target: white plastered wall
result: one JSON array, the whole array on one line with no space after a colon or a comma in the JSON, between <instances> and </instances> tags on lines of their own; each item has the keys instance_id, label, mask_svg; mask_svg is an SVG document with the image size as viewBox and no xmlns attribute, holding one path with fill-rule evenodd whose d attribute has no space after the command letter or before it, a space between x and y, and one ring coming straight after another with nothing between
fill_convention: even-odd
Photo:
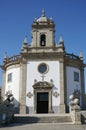
<instances>
[{"instance_id":1,"label":"white plastered wall","mask_svg":"<svg viewBox=\"0 0 86 130\"><path fill-rule=\"evenodd\" d=\"M14 65L10 67L9 66L6 72L6 93L8 91L12 91L13 96L15 100L14 101L15 107L18 107L19 103L19 89L20 75L20 68L18 66ZM12 73L12 81L10 82L7 81L8 74L9 74Z\"/></svg>"},{"instance_id":2,"label":"white plastered wall","mask_svg":"<svg viewBox=\"0 0 86 130\"><path fill-rule=\"evenodd\" d=\"M67 105L69 102L69 97L72 93L73 95L74 89L77 89L81 91L81 79L80 70L78 68L72 67L67 66L66 69L66 77L67 85L66 83L67 87ZM79 83L78 81L74 81L74 72L78 72L79 74Z\"/></svg>"},{"instance_id":3,"label":"white plastered wall","mask_svg":"<svg viewBox=\"0 0 86 130\"><path fill-rule=\"evenodd\" d=\"M52 94L54 92L58 92L60 95L60 81L59 66L59 62L57 61L31 61L27 63L27 80L26 91L26 95L28 92L32 92L30 93L34 94L33 89L34 81L36 78L37 82L42 81L42 73L41 75L38 71L38 68L39 64L43 63L47 64L49 68L48 72L44 75L45 77L44 76L44 81L50 82L51 78L53 82ZM60 96L56 97L52 95L52 106L59 106L60 100ZM27 96L26 101L26 105L29 106L34 107L34 96L30 97L32 98L28 98Z\"/></svg>"}]
</instances>

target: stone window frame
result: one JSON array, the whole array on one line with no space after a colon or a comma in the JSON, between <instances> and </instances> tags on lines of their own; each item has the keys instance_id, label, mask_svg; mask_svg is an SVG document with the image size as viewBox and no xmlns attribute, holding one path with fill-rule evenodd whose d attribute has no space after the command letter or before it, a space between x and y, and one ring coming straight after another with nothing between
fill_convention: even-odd
<instances>
[{"instance_id":1,"label":"stone window frame","mask_svg":"<svg viewBox=\"0 0 86 130\"><path fill-rule=\"evenodd\" d=\"M7 76L7 82L12 82L12 73L9 73Z\"/></svg>"},{"instance_id":2,"label":"stone window frame","mask_svg":"<svg viewBox=\"0 0 86 130\"><path fill-rule=\"evenodd\" d=\"M79 82L79 72L75 72L74 70L74 81Z\"/></svg>"},{"instance_id":3,"label":"stone window frame","mask_svg":"<svg viewBox=\"0 0 86 130\"><path fill-rule=\"evenodd\" d=\"M49 66L45 63L40 63L38 66L38 72L42 74L44 74L48 73L49 69ZM44 66L45 64L46 68L45 72L41 72L39 69L43 64Z\"/></svg>"}]
</instances>

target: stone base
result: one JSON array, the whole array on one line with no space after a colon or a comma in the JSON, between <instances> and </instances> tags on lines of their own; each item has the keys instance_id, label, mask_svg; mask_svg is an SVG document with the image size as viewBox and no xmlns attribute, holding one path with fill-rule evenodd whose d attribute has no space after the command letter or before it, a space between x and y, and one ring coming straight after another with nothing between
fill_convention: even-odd
<instances>
[{"instance_id":1,"label":"stone base","mask_svg":"<svg viewBox=\"0 0 86 130\"><path fill-rule=\"evenodd\" d=\"M66 113L65 108L65 104L60 104L59 109L59 113Z\"/></svg>"},{"instance_id":2,"label":"stone base","mask_svg":"<svg viewBox=\"0 0 86 130\"><path fill-rule=\"evenodd\" d=\"M26 106L24 105L20 105L20 112L18 113L22 114L26 114Z\"/></svg>"},{"instance_id":3,"label":"stone base","mask_svg":"<svg viewBox=\"0 0 86 130\"><path fill-rule=\"evenodd\" d=\"M28 114L23 115L17 114L15 115L14 116L14 121L13 119L14 123L26 123L24 124L29 123L61 123L61 124L63 123L70 124L68 123L73 124L73 122L72 122L70 114L30 114L32 115Z\"/></svg>"}]
</instances>

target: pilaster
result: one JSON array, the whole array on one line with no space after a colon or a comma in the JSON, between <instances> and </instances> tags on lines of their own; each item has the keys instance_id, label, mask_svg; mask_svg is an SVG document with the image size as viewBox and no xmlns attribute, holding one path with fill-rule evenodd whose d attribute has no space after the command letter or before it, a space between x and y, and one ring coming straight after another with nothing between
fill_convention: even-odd
<instances>
[{"instance_id":1,"label":"pilaster","mask_svg":"<svg viewBox=\"0 0 86 130\"><path fill-rule=\"evenodd\" d=\"M65 113L65 99L64 101L65 95L65 91L64 86L65 88L64 81L64 60L62 58L60 61L60 101L59 112L61 113Z\"/></svg>"},{"instance_id":2,"label":"pilaster","mask_svg":"<svg viewBox=\"0 0 86 130\"><path fill-rule=\"evenodd\" d=\"M5 98L5 91L6 79L6 70L3 70L2 75L2 87L1 94L3 98L4 100Z\"/></svg>"},{"instance_id":3,"label":"pilaster","mask_svg":"<svg viewBox=\"0 0 86 130\"><path fill-rule=\"evenodd\" d=\"M49 104L48 113L52 113L53 112L52 109L52 91L49 91Z\"/></svg>"},{"instance_id":4,"label":"pilaster","mask_svg":"<svg viewBox=\"0 0 86 130\"><path fill-rule=\"evenodd\" d=\"M82 68L80 69L81 75L81 96L82 100L81 98L82 104L81 103L82 109L84 109L86 108L85 102L85 87L84 74L84 68ZM84 108L84 107L85 107L85 108Z\"/></svg>"},{"instance_id":5,"label":"pilaster","mask_svg":"<svg viewBox=\"0 0 86 130\"><path fill-rule=\"evenodd\" d=\"M26 61L22 61L20 64L20 114L26 114L26 74L27 66Z\"/></svg>"},{"instance_id":6,"label":"pilaster","mask_svg":"<svg viewBox=\"0 0 86 130\"><path fill-rule=\"evenodd\" d=\"M35 89L34 91L34 114L38 113L37 112L37 93Z\"/></svg>"}]
</instances>

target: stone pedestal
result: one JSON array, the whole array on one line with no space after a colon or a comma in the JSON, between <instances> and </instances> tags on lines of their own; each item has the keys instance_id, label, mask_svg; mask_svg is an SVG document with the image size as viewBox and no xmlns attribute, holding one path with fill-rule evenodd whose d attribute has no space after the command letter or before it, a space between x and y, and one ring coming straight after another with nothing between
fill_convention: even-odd
<instances>
[{"instance_id":1,"label":"stone pedestal","mask_svg":"<svg viewBox=\"0 0 86 130\"><path fill-rule=\"evenodd\" d=\"M71 118L74 124L81 124L81 115L80 106L78 105L79 103L79 99L77 98L74 99L74 95L70 95L69 99L70 97L69 107Z\"/></svg>"},{"instance_id":2,"label":"stone pedestal","mask_svg":"<svg viewBox=\"0 0 86 130\"><path fill-rule=\"evenodd\" d=\"M65 104L60 104L59 109L59 113L65 113Z\"/></svg>"},{"instance_id":3,"label":"stone pedestal","mask_svg":"<svg viewBox=\"0 0 86 130\"><path fill-rule=\"evenodd\" d=\"M81 124L81 116L80 107L77 105L76 104L73 108L73 110L71 112L71 117L74 124Z\"/></svg>"}]
</instances>

